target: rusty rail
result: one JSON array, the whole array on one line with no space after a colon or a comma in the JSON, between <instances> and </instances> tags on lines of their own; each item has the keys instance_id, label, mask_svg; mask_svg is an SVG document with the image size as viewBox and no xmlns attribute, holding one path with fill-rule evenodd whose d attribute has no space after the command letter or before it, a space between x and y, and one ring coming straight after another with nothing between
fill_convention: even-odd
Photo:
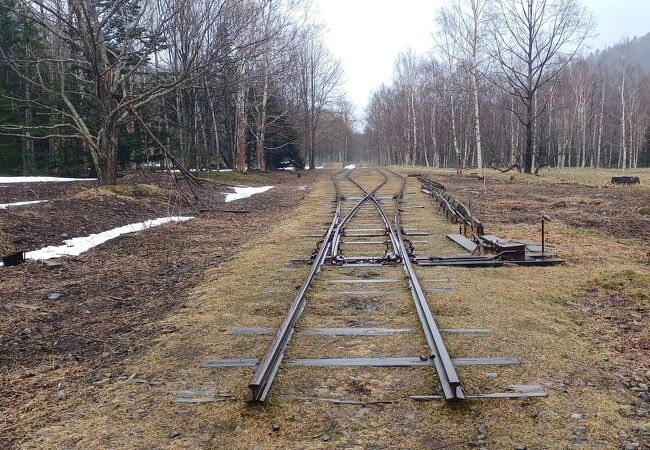
<instances>
[{"instance_id":1,"label":"rusty rail","mask_svg":"<svg viewBox=\"0 0 650 450\"><path fill-rule=\"evenodd\" d=\"M444 397L448 400L457 400L464 399L465 395L460 380L446 348L441 334L430 309L418 279L413 268L402 234L402 228L400 216L400 204L402 200L406 184L406 178L399 174L388 169L393 175L402 178L402 184L395 210L394 220L400 247L404 269L408 278L412 296L430 349L439 378Z\"/></svg>"},{"instance_id":2,"label":"rusty rail","mask_svg":"<svg viewBox=\"0 0 650 450\"><path fill-rule=\"evenodd\" d=\"M379 213L397 258L401 260L409 282L410 289L431 353L445 399L464 399L464 394L460 382L443 341L411 263L409 253L403 239L399 213L401 201L405 186L405 178L391 171L396 176L401 178L402 184L395 208L395 216L394 229L383 207L375 197L375 193L388 182L388 176L379 169L385 180L370 193L346 174L347 178L363 192L364 196L346 216L344 220L340 221L342 195L337 186L336 177L340 172L331 176L336 189L337 203L333 219L314 258L308 275L293 299L290 308L250 381L247 402L251 404L259 404L267 400L272 384L283 358L287 346L294 332L294 328L304 309L306 301L305 295L325 262L328 253L334 244L335 234L338 240L348 222L365 202L371 201Z\"/></svg>"},{"instance_id":3,"label":"rusty rail","mask_svg":"<svg viewBox=\"0 0 650 450\"><path fill-rule=\"evenodd\" d=\"M402 236L403 232L400 217L400 205L406 185L406 178L390 169L385 170L401 179L401 187L395 207L394 220L394 230L383 208L374 196L370 196L385 223L397 255L401 258L404 270L409 281L410 291L416 307L425 336L431 352L430 357L433 358L445 400L457 400L464 399L465 395L459 378L446 348L441 334L426 300L425 296L411 262L409 253ZM362 190L364 188L358 185Z\"/></svg>"},{"instance_id":4,"label":"rusty rail","mask_svg":"<svg viewBox=\"0 0 650 450\"><path fill-rule=\"evenodd\" d=\"M369 193L362 188L359 184L350 178L350 171L346 172L347 179L358 187L364 192L364 196L342 220L337 225L333 234L331 249L330 253L332 258L337 258L339 254L339 249L341 237L347 224L354 216L365 202L380 189L385 185L388 180L385 174L381 173L384 177L384 181L377 186L374 190ZM337 186L337 193L339 192Z\"/></svg>"},{"instance_id":5,"label":"rusty rail","mask_svg":"<svg viewBox=\"0 0 650 450\"><path fill-rule=\"evenodd\" d=\"M332 221L311 266L309 273L293 299L289 310L257 368L248 385L249 389L247 399L248 404L258 404L266 401L271 387L287 346L293 334L295 325L302 314L305 306L305 295L319 272L325 260L331 241L332 235L340 217L341 195L336 185L336 173L332 177L337 193L337 205Z\"/></svg>"}]
</instances>

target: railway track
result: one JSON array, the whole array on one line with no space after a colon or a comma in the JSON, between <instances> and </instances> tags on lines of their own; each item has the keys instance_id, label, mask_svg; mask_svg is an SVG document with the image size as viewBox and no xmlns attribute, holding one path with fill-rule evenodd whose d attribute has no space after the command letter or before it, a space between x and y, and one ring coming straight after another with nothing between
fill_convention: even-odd
<instances>
[{"instance_id":1,"label":"railway track","mask_svg":"<svg viewBox=\"0 0 650 450\"><path fill-rule=\"evenodd\" d=\"M400 220L400 206L407 180L401 175L379 169L370 169L373 173L353 177L351 171L339 172L332 177L336 193L335 208L332 220L312 260L311 269L293 300L288 312L265 353L248 385L249 391L247 399L248 403L262 403L266 401L288 345L295 331L296 325L305 309L306 297L308 291L327 262L340 266L349 264L401 264L429 349L429 359L433 360L444 398L450 400L460 400L465 397L460 381L411 262L409 247ZM368 187L366 179L377 173L382 181L374 187ZM392 202L392 221L386 207ZM381 190L388 191L388 195L380 195ZM384 240L366 240L380 237Z\"/></svg>"},{"instance_id":2,"label":"railway track","mask_svg":"<svg viewBox=\"0 0 650 450\"><path fill-rule=\"evenodd\" d=\"M463 382L457 368L471 366L512 366L520 363L514 357L459 357L463 349L476 347L476 340L492 332L483 328L461 328L470 325L463 320L456 281L463 275L455 266L472 267L478 260L479 266L496 263L490 256L446 256L424 257L416 255L415 250L436 255L458 255L458 244L446 238L455 226L427 210L428 195L407 178L386 168L365 168L336 172L331 179L335 194L319 218L314 219L313 225L322 228L302 236L319 239L311 257L294 260L294 264L309 264L309 270L295 293L288 310L277 328L230 328L229 335L273 335L261 358L207 359L200 366L206 369L255 368L247 386L247 404L266 403L274 386L281 383L280 395L301 400L313 399L339 402L360 401L298 395L310 391L341 391L366 395L371 391L355 384L361 378L371 383L385 384L385 393L394 393L397 386L407 387L413 400L444 400L458 402L474 398L516 398L545 396L540 385L509 385L508 392L484 392L483 381L477 381L476 371L467 372L462 368ZM186 403L206 401L203 391L181 391L175 401ZM459 328L440 328L426 298L427 292L439 312L452 311L445 314L445 324L457 324ZM313 375L326 377L327 390L320 384L304 382ZM405 368L406 377L395 382L396 368ZM318 371L305 373L300 367L320 367ZM453 352L448 349L445 339L451 339ZM416 268L426 276L419 280ZM478 345L484 351L490 351L490 346ZM422 375L412 376L418 370Z\"/></svg>"}]
</instances>

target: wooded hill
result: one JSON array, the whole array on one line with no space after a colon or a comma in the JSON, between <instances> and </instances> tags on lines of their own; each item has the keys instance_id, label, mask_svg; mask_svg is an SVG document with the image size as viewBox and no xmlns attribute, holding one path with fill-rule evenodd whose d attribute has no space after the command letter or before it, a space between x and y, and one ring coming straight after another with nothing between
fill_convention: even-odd
<instances>
[{"instance_id":1,"label":"wooded hill","mask_svg":"<svg viewBox=\"0 0 650 450\"><path fill-rule=\"evenodd\" d=\"M641 73L650 74L650 32L640 37L635 37L621 42L602 50L597 50L588 55L586 60L591 67L596 67L600 65L610 70L616 70L618 65L625 63L638 68Z\"/></svg>"}]
</instances>

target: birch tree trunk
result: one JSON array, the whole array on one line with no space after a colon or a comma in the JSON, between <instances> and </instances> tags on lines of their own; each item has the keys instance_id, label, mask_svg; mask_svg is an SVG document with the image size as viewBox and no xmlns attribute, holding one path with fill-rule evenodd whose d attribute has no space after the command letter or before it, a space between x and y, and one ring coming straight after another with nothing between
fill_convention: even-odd
<instances>
[{"instance_id":1,"label":"birch tree trunk","mask_svg":"<svg viewBox=\"0 0 650 450\"><path fill-rule=\"evenodd\" d=\"M598 136L597 140L596 161L595 167L600 169L601 153L602 146L603 126L604 112L605 96L606 82L606 78L604 75L603 80L603 85L601 95L600 111L599 115Z\"/></svg>"},{"instance_id":2,"label":"birch tree trunk","mask_svg":"<svg viewBox=\"0 0 650 450\"><path fill-rule=\"evenodd\" d=\"M453 92L450 96L450 104L451 118L452 132L453 146L456 156L457 165L456 170L457 174L461 176L463 169L463 164L461 152L458 143L456 128L455 109L454 95Z\"/></svg>"},{"instance_id":3,"label":"birch tree trunk","mask_svg":"<svg viewBox=\"0 0 650 450\"><path fill-rule=\"evenodd\" d=\"M266 130L267 114L268 90L269 78L269 67L268 56L265 55L263 88L260 118L258 126L256 156L258 169L262 171L266 170L265 150L265 146L264 146Z\"/></svg>"},{"instance_id":4,"label":"birch tree trunk","mask_svg":"<svg viewBox=\"0 0 650 450\"><path fill-rule=\"evenodd\" d=\"M479 90L478 81L475 67L471 72L474 103L474 115L475 119L474 123L476 146L476 158L479 178L484 178L481 138L480 120L479 107Z\"/></svg>"},{"instance_id":5,"label":"birch tree trunk","mask_svg":"<svg viewBox=\"0 0 650 450\"><path fill-rule=\"evenodd\" d=\"M221 152L220 149L220 141L214 103L211 91L206 82L206 91L208 99L211 114L213 135L215 147L215 162L216 170L219 171L220 169Z\"/></svg>"},{"instance_id":6,"label":"birch tree trunk","mask_svg":"<svg viewBox=\"0 0 650 450\"><path fill-rule=\"evenodd\" d=\"M624 172L626 168L627 151L626 140L626 109L625 86L625 73L623 73L620 89L621 103L621 147L620 166Z\"/></svg>"}]
</instances>

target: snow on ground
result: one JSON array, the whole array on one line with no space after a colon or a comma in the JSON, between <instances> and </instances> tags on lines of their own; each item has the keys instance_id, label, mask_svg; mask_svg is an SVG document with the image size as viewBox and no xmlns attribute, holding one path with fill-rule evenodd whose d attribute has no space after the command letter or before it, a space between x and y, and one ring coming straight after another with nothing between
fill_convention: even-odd
<instances>
[{"instance_id":1,"label":"snow on ground","mask_svg":"<svg viewBox=\"0 0 650 450\"><path fill-rule=\"evenodd\" d=\"M352 164L345 166L344 169L349 169L349 170L357 168L356 167L356 165Z\"/></svg>"},{"instance_id":2,"label":"snow on ground","mask_svg":"<svg viewBox=\"0 0 650 450\"><path fill-rule=\"evenodd\" d=\"M210 169L209 172L231 172L234 170L232 169L226 168L222 168L218 170L214 169ZM175 169L171 171L175 173L179 173L181 172L179 169ZM193 168L188 170L191 172L197 172L197 171L197 169ZM205 172L203 171L198 171L199 172Z\"/></svg>"},{"instance_id":3,"label":"snow on ground","mask_svg":"<svg viewBox=\"0 0 650 450\"><path fill-rule=\"evenodd\" d=\"M241 199L249 197L256 194L265 192L273 188L275 186L250 187L240 186L235 187L230 187L236 192L232 193L225 193L226 197L224 202L230 202Z\"/></svg>"},{"instance_id":4,"label":"snow on ground","mask_svg":"<svg viewBox=\"0 0 650 450\"><path fill-rule=\"evenodd\" d=\"M293 171L298 170L295 167L291 166L287 167L280 168L280 170L291 171ZM316 166L315 169L322 169L325 167L323 166ZM305 166L305 170L309 170L311 166L307 165Z\"/></svg>"},{"instance_id":5,"label":"snow on ground","mask_svg":"<svg viewBox=\"0 0 650 450\"><path fill-rule=\"evenodd\" d=\"M22 183L45 182L62 182L85 181L96 181L96 178L69 178L59 177L37 176L11 176L7 177L0 177L0 183Z\"/></svg>"},{"instance_id":6,"label":"snow on ground","mask_svg":"<svg viewBox=\"0 0 650 450\"><path fill-rule=\"evenodd\" d=\"M36 204L40 203L47 202L47 200L40 200L36 201L28 201L18 202L12 203L0 204L0 209L6 209L9 207L21 206L25 205Z\"/></svg>"},{"instance_id":7,"label":"snow on ground","mask_svg":"<svg viewBox=\"0 0 650 450\"><path fill-rule=\"evenodd\" d=\"M170 222L188 221L194 217L173 216L149 220L144 222L131 224L103 232L83 237L78 237L63 241L65 245L45 247L39 250L28 252L25 254L26 259L39 260L43 260L68 256L77 256L98 245L122 235L141 231Z\"/></svg>"}]
</instances>

